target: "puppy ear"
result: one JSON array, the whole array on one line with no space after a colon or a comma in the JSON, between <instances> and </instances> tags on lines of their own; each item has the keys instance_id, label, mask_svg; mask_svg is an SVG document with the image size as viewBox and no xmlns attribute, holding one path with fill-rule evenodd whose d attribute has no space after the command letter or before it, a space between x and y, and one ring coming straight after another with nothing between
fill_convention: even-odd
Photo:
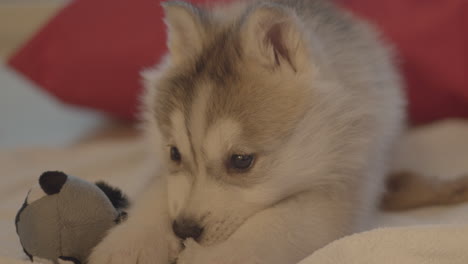
<instances>
[{"instance_id":1,"label":"puppy ear","mask_svg":"<svg viewBox=\"0 0 468 264\"><path fill-rule=\"evenodd\" d=\"M168 46L172 60L177 64L182 58L187 57L200 52L202 48L202 43L206 18L202 10L188 3L180 1L170 1L162 4L165 13L165 17L164 19L167 26L168 34Z\"/></svg>"},{"instance_id":2,"label":"puppy ear","mask_svg":"<svg viewBox=\"0 0 468 264\"><path fill-rule=\"evenodd\" d=\"M289 8L273 4L261 4L250 11L245 20L241 29L243 35L242 40L244 49L247 55L260 62L265 67L270 68L287 66L296 72L301 65L301 58L305 62L307 54L300 23L296 14Z\"/></svg>"}]
</instances>

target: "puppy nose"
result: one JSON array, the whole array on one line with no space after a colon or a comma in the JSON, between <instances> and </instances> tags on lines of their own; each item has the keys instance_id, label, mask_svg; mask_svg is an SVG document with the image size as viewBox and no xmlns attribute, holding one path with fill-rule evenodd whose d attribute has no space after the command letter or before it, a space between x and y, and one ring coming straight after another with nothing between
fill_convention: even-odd
<instances>
[{"instance_id":1,"label":"puppy nose","mask_svg":"<svg viewBox=\"0 0 468 264\"><path fill-rule=\"evenodd\" d=\"M178 237L182 239L192 238L196 240L200 237L203 231L203 228L198 225L195 221L188 219L182 219L180 220L174 221L172 226L174 234Z\"/></svg>"}]
</instances>

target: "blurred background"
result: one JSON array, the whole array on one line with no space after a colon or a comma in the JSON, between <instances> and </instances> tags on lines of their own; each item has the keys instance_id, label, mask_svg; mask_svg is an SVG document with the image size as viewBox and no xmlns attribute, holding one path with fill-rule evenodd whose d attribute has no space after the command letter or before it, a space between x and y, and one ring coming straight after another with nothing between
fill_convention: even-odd
<instances>
[{"instance_id":1,"label":"blurred background","mask_svg":"<svg viewBox=\"0 0 468 264\"><path fill-rule=\"evenodd\" d=\"M7 59L38 31L46 22L67 4L67 0L0 0L0 149L11 148L20 148L43 145L52 146L63 146L79 140L108 120L103 116L95 111L66 105L56 100L26 77L7 66Z\"/></svg>"},{"instance_id":2,"label":"blurred background","mask_svg":"<svg viewBox=\"0 0 468 264\"><path fill-rule=\"evenodd\" d=\"M142 90L140 72L155 65L166 50L165 44L166 36L160 0L0 0L0 149L37 146L64 146L97 133L103 126L109 129L117 120L127 125L138 120L139 98ZM382 33L382 37L393 46L406 87L409 121L412 126L420 126L451 118L468 118L468 2L464 0L441 1L437 0L420 1L416 0L399 1L387 0L335 0L338 4L375 25ZM206 0L191 0L195 3L206 3Z\"/></svg>"}]
</instances>

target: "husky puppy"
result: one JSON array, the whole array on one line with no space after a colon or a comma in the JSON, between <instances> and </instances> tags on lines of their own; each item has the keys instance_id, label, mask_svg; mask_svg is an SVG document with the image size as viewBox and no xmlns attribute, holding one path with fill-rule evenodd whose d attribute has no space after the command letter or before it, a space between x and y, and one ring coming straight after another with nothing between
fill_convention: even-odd
<instances>
[{"instance_id":1,"label":"husky puppy","mask_svg":"<svg viewBox=\"0 0 468 264\"><path fill-rule=\"evenodd\" d=\"M403 128L404 104L399 77L391 60L391 54L370 26L324 0L265 0L232 3L224 7L201 8L182 2L169 2L164 4L169 37L169 53L156 69L145 73L147 90L144 99L146 125L152 148L158 152L153 160L162 160L155 181L137 203L126 223L116 227L96 249L90 259L90 264L123 263L128 264L169 263L175 260L180 264L243 264L254 263L285 264L296 263L317 249L338 238L363 229L377 207L393 145Z\"/></svg>"}]
</instances>

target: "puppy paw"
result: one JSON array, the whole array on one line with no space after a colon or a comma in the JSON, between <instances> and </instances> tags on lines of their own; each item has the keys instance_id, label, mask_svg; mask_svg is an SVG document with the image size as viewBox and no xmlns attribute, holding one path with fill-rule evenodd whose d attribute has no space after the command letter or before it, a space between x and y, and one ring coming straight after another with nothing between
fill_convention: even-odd
<instances>
[{"instance_id":1,"label":"puppy paw","mask_svg":"<svg viewBox=\"0 0 468 264\"><path fill-rule=\"evenodd\" d=\"M142 230L142 227L134 226L125 223L115 227L94 250L89 258L88 264L169 264L168 255L168 244L165 238L165 234L158 234L158 233L146 230Z\"/></svg>"},{"instance_id":2,"label":"puppy paw","mask_svg":"<svg viewBox=\"0 0 468 264\"><path fill-rule=\"evenodd\" d=\"M221 244L213 246L205 247L200 245L191 238L184 241L184 248L177 258L177 264L253 264L260 263L255 260L252 254L243 254L246 252L238 252L235 248L231 248L227 245Z\"/></svg>"},{"instance_id":3,"label":"puppy paw","mask_svg":"<svg viewBox=\"0 0 468 264\"><path fill-rule=\"evenodd\" d=\"M206 249L202 247L196 242L192 239L190 238L183 242L184 246L183 249L177 258L177 264L189 264L202 263L209 264L209 262L205 262L206 260L206 252L204 252ZM220 264L222 263L221 261Z\"/></svg>"}]
</instances>

